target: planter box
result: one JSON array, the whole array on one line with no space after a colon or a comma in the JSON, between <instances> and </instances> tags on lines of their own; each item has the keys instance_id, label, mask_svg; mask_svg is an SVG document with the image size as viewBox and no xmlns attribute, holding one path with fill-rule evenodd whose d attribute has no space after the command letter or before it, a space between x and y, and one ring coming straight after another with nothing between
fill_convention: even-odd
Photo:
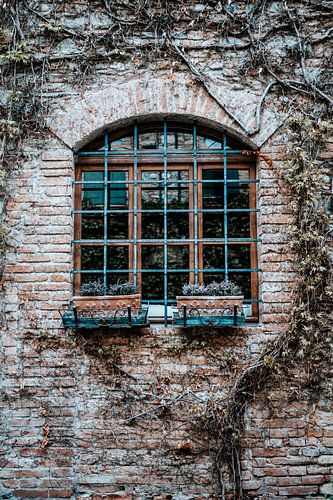
<instances>
[{"instance_id":1,"label":"planter box","mask_svg":"<svg viewBox=\"0 0 333 500\"><path fill-rule=\"evenodd\" d=\"M234 305L238 305L238 314L242 313L244 295L237 296L176 296L178 310L181 311L185 305L189 315L191 310L199 310L201 314L214 315L224 315L228 316L234 313Z\"/></svg>"},{"instance_id":2,"label":"planter box","mask_svg":"<svg viewBox=\"0 0 333 500\"><path fill-rule=\"evenodd\" d=\"M130 306L134 310L140 309L141 301L141 294L132 294L130 295L101 296L74 296L73 299L74 306L78 309L93 309L97 310L102 309L126 309Z\"/></svg>"}]
</instances>

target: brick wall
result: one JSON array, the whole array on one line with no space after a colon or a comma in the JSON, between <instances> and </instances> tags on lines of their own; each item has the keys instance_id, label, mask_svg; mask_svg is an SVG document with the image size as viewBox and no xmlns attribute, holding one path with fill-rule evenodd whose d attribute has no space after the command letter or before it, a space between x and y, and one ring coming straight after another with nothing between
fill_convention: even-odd
<instances>
[{"instance_id":1,"label":"brick wall","mask_svg":"<svg viewBox=\"0 0 333 500\"><path fill-rule=\"evenodd\" d=\"M50 104L47 133L31 137L23 146L25 158L10 176L6 200L7 250L3 288L6 319L2 329L0 452L0 498L174 499L220 498L211 445L194 430L192 421L200 407L213 395L224 396L265 343L288 328L293 288L296 277L288 234L291 218L290 200L280 176L285 166L287 145L280 99L268 98L263 111L262 127L257 134L252 135L255 107L265 83L250 76L247 81L240 81L238 70L240 52L221 56L225 66L216 66L209 70L214 90L243 123L244 130L182 69L151 65L138 69L132 60L121 64L115 61L97 67L94 76L82 86L71 83L63 67L54 65L44 89L44 97ZM251 146L263 148L274 162L272 167L262 160L258 160L258 206L260 210L257 233L262 240L260 251L262 308L259 324L221 333L211 330L195 336L170 328L157 328L126 334L119 332L84 336L62 328L58 307L73 296L69 272L72 266L72 208L73 150L87 142L111 124L120 124L136 115L189 115L217 127L227 128ZM332 421L329 398L325 395L313 401L308 397L293 399L293 387L268 388L247 410L242 462L244 490L253 498L320 498L332 492L330 482L333 476ZM189 34L184 43L197 63L209 60L209 51L201 47L211 39L202 32ZM73 2L64 18L69 27L87 15L81 9L85 2ZM94 346L97 340L105 358ZM324 55L317 54L316 66Z\"/></svg>"}]
</instances>

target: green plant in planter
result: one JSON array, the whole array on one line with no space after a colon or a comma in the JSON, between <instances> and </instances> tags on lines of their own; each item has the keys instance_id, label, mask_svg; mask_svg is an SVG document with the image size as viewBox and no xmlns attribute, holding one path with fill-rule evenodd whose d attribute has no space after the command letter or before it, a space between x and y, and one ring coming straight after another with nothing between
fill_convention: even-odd
<instances>
[{"instance_id":1,"label":"green plant in planter","mask_svg":"<svg viewBox=\"0 0 333 500\"><path fill-rule=\"evenodd\" d=\"M232 282L228 280L224 280L220 282L213 282L207 285L203 284L193 284L189 283L183 285L182 291L184 296L239 296L243 294L239 286Z\"/></svg>"},{"instance_id":2,"label":"green plant in planter","mask_svg":"<svg viewBox=\"0 0 333 500\"><path fill-rule=\"evenodd\" d=\"M136 288L134 284L130 282L118 283L112 285L106 286L99 281L92 281L86 283L82 285L80 291L82 296L110 296L127 295L131 295L136 293Z\"/></svg>"}]
</instances>

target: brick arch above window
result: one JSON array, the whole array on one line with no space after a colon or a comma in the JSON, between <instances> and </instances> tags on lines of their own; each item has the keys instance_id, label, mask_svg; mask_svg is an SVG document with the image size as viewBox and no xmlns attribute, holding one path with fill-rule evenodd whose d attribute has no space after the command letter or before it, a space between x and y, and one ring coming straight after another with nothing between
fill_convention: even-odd
<instances>
[{"instance_id":1,"label":"brick arch above window","mask_svg":"<svg viewBox=\"0 0 333 500\"><path fill-rule=\"evenodd\" d=\"M257 149L277 130L281 123L281 116L267 106L263 111L261 131L251 138L206 91L203 87L197 84L184 75L156 78L152 76L113 85L103 89L85 92L75 98L63 101L51 110L48 119L48 127L61 141L73 150L78 150L98 136L111 126L117 128L124 125L135 117L147 116L151 120L159 116L163 115L169 119L175 116L187 116L214 128L220 128L239 138L252 149ZM256 106L260 97L244 91L236 93L229 89L221 87L216 87L216 93L227 109L231 110L247 131L253 130L255 126L255 118Z\"/></svg>"}]
</instances>

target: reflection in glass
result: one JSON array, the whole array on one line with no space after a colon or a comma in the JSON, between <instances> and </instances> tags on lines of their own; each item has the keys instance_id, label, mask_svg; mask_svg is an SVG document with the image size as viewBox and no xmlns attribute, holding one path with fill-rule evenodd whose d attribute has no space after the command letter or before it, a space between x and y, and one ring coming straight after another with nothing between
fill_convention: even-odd
<instances>
[{"instance_id":1,"label":"reflection in glass","mask_svg":"<svg viewBox=\"0 0 333 500\"><path fill-rule=\"evenodd\" d=\"M206 272L203 274L204 278L204 284L207 285L213 282L220 282L224 280L225 278L225 274L223 273L206 273Z\"/></svg>"},{"instance_id":2,"label":"reflection in glass","mask_svg":"<svg viewBox=\"0 0 333 500\"><path fill-rule=\"evenodd\" d=\"M114 184L110 183L110 208L115 208L119 207L121 209L128 207L128 191L126 182L127 178L127 171L109 171L109 180L118 182ZM124 181L124 183L117 183L120 181Z\"/></svg>"},{"instance_id":3,"label":"reflection in glass","mask_svg":"<svg viewBox=\"0 0 333 500\"><path fill-rule=\"evenodd\" d=\"M250 237L250 212L233 212L228 214L228 237L230 238L234 237L235 238L246 238Z\"/></svg>"},{"instance_id":4,"label":"reflection in glass","mask_svg":"<svg viewBox=\"0 0 333 500\"><path fill-rule=\"evenodd\" d=\"M228 245L228 268L235 269L240 268L247 269L251 267L250 252L250 245Z\"/></svg>"},{"instance_id":5,"label":"reflection in glass","mask_svg":"<svg viewBox=\"0 0 333 500\"><path fill-rule=\"evenodd\" d=\"M168 299L173 300L175 300L177 295L182 295L182 288L184 284L189 282L189 274L187 273L168 273Z\"/></svg>"},{"instance_id":6,"label":"reflection in glass","mask_svg":"<svg viewBox=\"0 0 333 500\"><path fill-rule=\"evenodd\" d=\"M129 267L128 251L128 247L126 246L110 246L112 247L108 247L108 269L128 269Z\"/></svg>"},{"instance_id":7,"label":"reflection in glass","mask_svg":"<svg viewBox=\"0 0 333 500\"><path fill-rule=\"evenodd\" d=\"M108 214L107 221L108 219L108 239L112 240L113 239L128 239L129 234L128 214L116 213L118 214Z\"/></svg>"},{"instance_id":8,"label":"reflection in glass","mask_svg":"<svg viewBox=\"0 0 333 500\"><path fill-rule=\"evenodd\" d=\"M103 215L99 214L82 214L81 230L81 235L82 239L91 239L98 240L104 238L104 230Z\"/></svg>"},{"instance_id":9,"label":"reflection in glass","mask_svg":"<svg viewBox=\"0 0 333 500\"><path fill-rule=\"evenodd\" d=\"M104 250L102 246L81 246L81 270L103 270L103 264Z\"/></svg>"},{"instance_id":10,"label":"reflection in glass","mask_svg":"<svg viewBox=\"0 0 333 500\"><path fill-rule=\"evenodd\" d=\"M104 184L95 183L97 184L88 184L86 185L82 184L82 210L99 210L104 208ZM94 181L103 182L103 172L99 171L84 171L83 174L82 180L91 182Z\"/></svg>"},{"instance_id":11,"label":"reflection in glass","mask_svg":"<svg viewBox=\"0 0 333 500\"><path fill-rule=\"evenodd\" d=\"M193 137L192 133L184 132L169 131L167 135L168 149L172 150L179 149L192 150L193 148Z\"/></svg>"},{"instance_id":12,"label":"reflection in glass","mask_svg":"<svg viewBox=\"0 0 333 500\"><path fill-rule=\"evenodd\" d=\"M142 269L163 269L164 265L164 255L163 246L159 245L160 246L150 245L142 245L141 250L142 265Z\"/></svg>"},{"instance_id":13,"label":"reflection in glass","mask_svg":"<svg viewBox=\"0 0 333 500\"><path fill-rule=\"evenodd\" d=\"M224 238L224 218L223 220L224 214L222 213L215 214L212 212L203 213L203 238Z\"/></svg>"},{"instance_id":14,"label":"reflection in glass","mask_svg":"<svg viewBox=\"0 0 333 500\"><path fill-rule=\"evenodd\" d=\"M236 182L228 183L227 189L228 191L227 201L228 199L228 208L234 209L239 208L249 208L249 184L247 183ZM242 180L249 179L249 171L247 170L228 169L227 176L229 180Z\"/></svg>"},{"instance_id":15,"label":"reflection in glass","mask_svg":"<svg viewBox=\"0 0 333 500\"><path fill-rule=\"evenodd\" d=\"M119 151L126 150L133 150L134 146L133 135L129 136L127 136L110 142L110 149L114 151L117 150L121 150Z\"/></svg>"},{"instance_id":16,"label":"reflection in glass","mask_svg":"<svg viewBox=\"0 0 333 500\"><path fill-rule=\"evenodd\" d=\"M223 140L219 141L213 138L205 137L207 136L198 135L197 138L197 149L205 149L203 150L210 149L223 149Z\"/></svg>"},{"instance_id":17,"label":"reflection in glass","mask_svg":"<svg viewBox=\"0 0 333 500\"><path fill-rule=\"evenodd\" d=\"M99 283L103 284L103 273L93 273L85 274L87 273L83 273L80 275L81 279L81 286L84 284L93 282L97 281Z\"/></svg>"},{"instance_id":18,"label":"reflection in glass","mask_svg":"<svg viewBox=\"0 0 333 500\"><path fill-rule=\"evenodd\" d=\"M141 217L142 217L142 239L160 239L164 237L164 225L163 214L153 213L143 213Z\"/></svg>"},{"instance_id":19,"label":"reflection in glass","mask_svg":"<svg viewBox=\"0 0 333 500\"><path fill-rule=\"evenodd\" d=\"M229 279L238 285L241 289L243 294L246 299L250 299L251 297L251 273L244 272L242 273L235 273L231 272L230 274L229 272Z\"/></svg>"},{"instance_id":20,"label":"reflection in glass","mask_svg":"<svg viewBox=\"0 0 333 500\"><path fill-rule=\"evenodd\" d=\"M223 169L204 169L202 172L202 176L203 180L219 180L222 182L206 183L202 183L202 199L204 209L211 208L224 208L224 198Z\"/></svg>"},{"instance_id":21,"label":"reflection in glass","mask_svg":"<svg viewBox=\"0 0 333 500\"><path fill-rule=\"evenodd\" d=\"M167 213L167 219L168 239L185 239L189 238L189 218L188 213Z\"/></svg>"},{"instance_id":22,"label":"reflection in glass","mask_svg":"<svg viewBox=\"0 0 333 500\"><path fill-rule=\"evenodd\" d=\"M140 150L159 150L164 148L164 137L163 132L162 130L158 130L156 131L139 133L139 135L138 139L139 143L138 146Z\"/></svg>"},{"instance_id":23,"label":"reflection in glass","mask_svg":"<svg viewBox=\"0 0 333 500\"><path fill-rule=\"evenodd\" d=\"M168 269L189 269L189 249L188 245L181 245L183 246L175 245L170 245L167 250L168 260Z\"/></svg>"},{"instance_id":24,"label":"reflection in glass","mask_svg":"<svg viewBox=\"0 0 333 500\"><path fill-rule=\"evenodd\" d=\"M163 273L142 273L142 300L159 300L163 303L164 293L164 277Z\"/></svg>"},{"instance_id":25,"label":"reflection in glass","mask_svg":"<svg viewBox=\"0 0 333 500\"><path fill-rule=\"evenodd\" d=\"M224 245L203 245L203 263L205 270L210 268L215 269L224 269L225 265L224 258Z\"/></svg>"}]
</instances>

